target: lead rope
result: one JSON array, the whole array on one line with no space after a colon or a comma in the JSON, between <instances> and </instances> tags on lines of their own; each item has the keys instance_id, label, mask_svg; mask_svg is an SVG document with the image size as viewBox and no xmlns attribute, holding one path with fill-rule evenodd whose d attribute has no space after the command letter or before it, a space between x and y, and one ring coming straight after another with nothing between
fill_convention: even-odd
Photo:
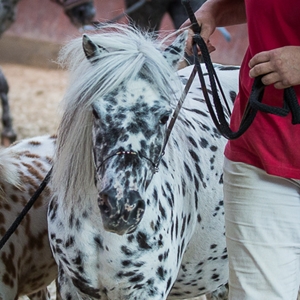
<instances>
[{"instance_id":1,"label":"lead rope","mask_svg":"<svg viewBox=\"0 0 300 300\"><path fill-rule=\"evenodd\" d=\"M231 130L224 113L223 107L218 92L217 85L228 108L228 106L223 91L214 69L206 44L200 34L201 28L198 24L195 16L191 8L189 0L181 0L184 6L191 22L194 33L193 40L193 53L197 70L203 93L209 112L216 127L223 136L228 139L235 139L241 136L251 125L258 111L274 114L282 117L287 116L290 111L292 115L292 124L300 124L300 107L294 88L290 87L284 90L284 107L276 107L267 105L262 103L265 85L261 82L261 76L255 77L250 96L239 128L235 133ZM199 47L206 67L207 69L212 91L213 102L216 112L215 112L209 97L206 86L198 56L198 51L197 46Z\"/></svg>"},{"instance_id":2,"label":"lead rope","mask_svg":"<svg viewBox=\"0 0 300 300\"><path fill-rule=\"evenodd\" d=\"M0 241L0 250L1 250L7 241L17 228L20 224L23 219L36 201L42 192L44 190L50 179L52 171L52 167L44 179L41 183L39 187L35 192L16 219L12 224Z\"/></svg>"},{"instance_id":3,"label":"lead rope","mask_svg":"<svg viewBox=\"0 0 300 300\"><path fill-rule=\"evenodd\" d=\"M163 147L162 148L160 156L159 156L156 164L155 165L155 174L158 170L158 167L163 156L165 152L165 149L169 139L171 132L178 117L180 110L181 109L187 94L194 79L197 73L197 71L196 67L194 67L190 76L187 82L179 100L173 114L170 122L167 128L166 132L166 136Z\"/></svg>"}]
</instances>

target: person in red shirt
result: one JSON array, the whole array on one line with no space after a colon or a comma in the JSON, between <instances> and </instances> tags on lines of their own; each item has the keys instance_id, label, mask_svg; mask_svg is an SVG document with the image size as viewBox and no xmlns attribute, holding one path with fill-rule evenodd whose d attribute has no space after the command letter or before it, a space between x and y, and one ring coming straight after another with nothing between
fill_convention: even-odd
<instances>
[{"instance_id":1,"label":"person in red shirt","mask_svg":"<svg viewBox=\"0 0 300 300\"><path fill-rule=\"evenodd\" d=\"M224 197L226 237L229 261L229 298L235 300L288 299L296 299L300 281L300 124L292 125L290 112L286 117L282 117L259 111L249 129L238 139L228 141L225 150L224 175ZM195 14L201 28L201 35L209 46L209 38L217 27L238 24L247 22L248 26L249 46L246 52L241 66L239 82L239 92L235 102L230 124L232 130L237 132L247 103L255 76L262 76L262 82L266 86L262 102L269 105L283 107L283 89L293 86L300 103L300 1L296 0L275 1L271 0L208 0ZM191 40L187 41L187 52L191 54ZM190 22L186 21L181 28L188 26Z\"/></svg>"}]
</instances>

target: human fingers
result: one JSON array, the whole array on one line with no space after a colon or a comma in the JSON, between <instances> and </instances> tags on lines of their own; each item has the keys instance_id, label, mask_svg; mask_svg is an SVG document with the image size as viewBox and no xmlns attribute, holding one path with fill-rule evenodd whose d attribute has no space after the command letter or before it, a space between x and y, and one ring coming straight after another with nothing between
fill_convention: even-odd
<instances>
[{"instance_id":1,"label":"human fingers","mask_svg":"<svg viewBox=\"0 0 300 300\"><path fill-rule=\"evenodd\" d=\"M249 65L250 68L252 68L256 65L261 63L266 62L270 60L270 55L268 51L264 51L259 53L258 53L251 58L248 65Z\"/></svg>"},{"instance_id":2,"label":"human fingers","mask_svg":"<svg viewBox=\"0 0 300 300\"><path fill-rule=\"evenodd\" d=\"M192 50L193 40L194 33L190 28L188 31L188 36L186 44L186 48L185 50L188 55L193 55L193 48Z\"/></svg>"},{"instance_id":3,"label":"human fingers","mask_svg":"<svg viewBox=\"0 0 300 300\"><path fill-rule=\"evenodd\" d=\"M200 8L195 14L196 19L201 30L200 32L201 36L205 42L207 44L211 35L214 31L215 30L215 26L214 21L212 17L209 13L204 11ZM186 51L190 56L192 53L193 37L195 33L193 32L192 27L191 21L188 19L182 24L180 28L185 28L188 26L189 30L189 34L187 42ZM215 48L211 48L212 51Z\"/></svg>"},{"instance_id":4,"label":"human fingers","mask_svg":"<svg viewBox=\"0 0 300 300\"><path fill-rule=\"evenodd\" d=\"M266 62L261 61L261 62L254 64L252 63L250 68L249 75L252 78L270 73L274 71L274 69L272 65L269 61L264 61ZM249 65L250 67L250 62Z\"/></svg>"},{"instance_id":5,"label":"human fingers","mask_svg":"<svg viewBox=\"0 0 300 300\"><path fill-rule=\"evenodd\" d=\"M267 74L263 76L262 76L261 80L264 85L270 85L274 84L274 85L279 83L280 81L280 77L278 73L274 72L271 72Z\"/></svg>"},{"instance_id":6,"label":"human fingers","mask_svg":"<svg viewBox=\"0 0 300 300\"><path fill-rule=\"evenodd\" d=\"M216 50L216 48L212 45L210 41L209 40L206 44L208 49L209 54L210 53Z\"/></svg>"},{"instance_id":7,"label":"human fingers","mask_svg":"<svg viewBox=\"0 0 300 300\"><path fill-rule=\"evenodd\" d=\"M209 52L211 52L215 51L216 48L212 45L209 39L210 35L210 30L207 29L206 26L201 26L201 36L204 41L206 44ZM193 38L195 34L192 30L193 29L189 29L188 32L188 36L186 46L186 50L187 54L192 55L193 53ZM199 55L201 53L199 47L198 46L198 50Z\"/></svg>"},{"instance_id":8,"label":"human fingers","mask_svg":"<svg viewBox=\"0 0 300 300\"><path fill-rule=\"evenodd\" d=\"M193 35L189 35L185 51L186 51L187 54L191 56L192 55L194 54L193 48L192 47L193 43L192 41ZM216 50L215 46L213 46L209 40L206 43L207 49L209 53L210 53ZM199 47L197 45L198 52L197 53L199 57L201 55L201 51Z\"/></svg>"},{"instance_id":9,"label":"human fingers","mask_svg":"<svg viewBox=\"0 0 300 300\"><path fill-rule=\"evenodd\" d=\"M273 65L271 61L266 61L264 60L268 60L268 56L263 53L263 55L260 55L255 57L249 62L249 66L253 66L252 67L249 72L249 77L254 78L258 76L262 76L261 80L264 85L274 85L275 88L279 89L283 89L288 87L282 80L281 76L280 75L276 70Z\"/></svg>"},{"instance_id":10,"label":"human fingers","mask_svg":"<svg viewBox=\"0 0 300 300\"><path fill-rule=\"evenodd\" d=\"M285 89L291 86L288 82L289 81L282 80L282 79L278 73L274 72L268 74L264 76L263 76L261 80L264 85L269 86L267 85L272 85L277 89Z\"/></svg>"},{"instance_id":11,"label":"human fingers","mask_svg":"<svg viewBox=\"0 0 300 300\"><path fill-rule=\"evenodd\" d=\"M287 46L285 47L279 48L268 51L262 52L257 54L249 61L249 65L250 69L249 74L250 77L256 77L260 75L263 75L262 79L263 83L267 85L274 84L274 87L279 89L288 87L298 85L300 84L300 46Z\"/></svg>"}]
</instances>

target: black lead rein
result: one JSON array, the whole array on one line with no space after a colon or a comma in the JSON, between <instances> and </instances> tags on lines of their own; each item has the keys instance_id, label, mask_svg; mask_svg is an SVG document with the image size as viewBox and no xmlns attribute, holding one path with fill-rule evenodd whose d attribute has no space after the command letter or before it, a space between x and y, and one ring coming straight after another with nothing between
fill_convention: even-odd
<instances>
[{"instance_id":1,"label":"black lead rein","mask_svg":"<svg viewBox=\"0 0 300 300\"><path fill-rule=\"evenodd\" d=\"M250 96L238 131L234 132L231 130L225 116L223 107L218 93L217 84L222 95L223 99L226 104L226 100L212 63L210 57L206 44L200 34L201 28L198 24L195 16L191 8L189 0L181 0L184 6L191 22L194 33L193 40L193 54L195 59L195 63L200 81L203 94L211 116L216 127L223 136L228 139L235 139L241 136L251 125L258 111L274 114L282 117L287 116L291 111L292 117L292 124L300 124L300 106L295 92L293 87L286 88L284 91L284 107L276 107L268 105L262 103L265 85L261 82L261 76L255 78ZM199 47L206 67L207 69L212 91L212 94L215 111L209 97L206 86L198 56L198 47Z\"/></svg>"},{"instance_id":2,"label":"black lead rein","mask_svg":"<svg viewBox=\"0 0 300 300\"><path fill-rule=\"evenodd\" d=\"M42 192L45 188L49 181L52 171L52 167L44 179L41 183L39 187L35 192L16 219L12 224L0 241L0 250L1 250L7 241L17 228L20 224L23 219L31 208Z\"/></svg>"},{"instance_id":3,"label":"black lead rein","mask_svg":"<svg viewBox=\"0 0 300 300\"><path fill-rule=\"evenodd\" d=\"M175 109L166 131L166 135L164 143L161 152L160 156L159 156L157 161L154 165L156 173L158 171L158 167L163 156L165 152L165 149L169 139L171 132L179 114L180 110L181 109L187 94L189 90L196 75L197 71L195 67L194 67L192 72L187 82Z\"/></svg>"}]
</instances>

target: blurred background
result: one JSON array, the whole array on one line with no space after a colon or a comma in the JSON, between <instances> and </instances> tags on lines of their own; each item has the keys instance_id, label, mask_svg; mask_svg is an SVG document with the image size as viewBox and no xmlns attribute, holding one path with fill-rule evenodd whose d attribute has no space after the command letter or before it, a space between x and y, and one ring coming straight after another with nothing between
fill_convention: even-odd
<instances>
[{"instance_id":1,"label":"blurred background","mask_svg":"<svg viewBox=\"0 0 300 300\"><path fill-rule=\"evenodd\" d=\"M56 3L49 0L21 0L17 6L16 20L0 39L0 64L4 62L10 62L45 67L49 67L56 68L52 61L57 58L57 52L61 45L63 43L71 38L83 34L70 21L60 6ZM217 50L212 55L213 61L225 64L240 64L245 50L247 46L247 31L245 25L226 27L232 39L229 42L223 37L220 31L216 31L211 40L212 44L216 46ZM95 21L102 22L108 21L123 13L126 8L126 4L130 5L137 1L112 0L112 1L95 0L94 5L96 9ZM161 31L174 30L174 26L170 15L166 14L163 17L160 28ZM126 17L117 20L122 23L127 23ZM139 10L143 10L145 6L142 6Z\"/></svg>"}]
</instances>

